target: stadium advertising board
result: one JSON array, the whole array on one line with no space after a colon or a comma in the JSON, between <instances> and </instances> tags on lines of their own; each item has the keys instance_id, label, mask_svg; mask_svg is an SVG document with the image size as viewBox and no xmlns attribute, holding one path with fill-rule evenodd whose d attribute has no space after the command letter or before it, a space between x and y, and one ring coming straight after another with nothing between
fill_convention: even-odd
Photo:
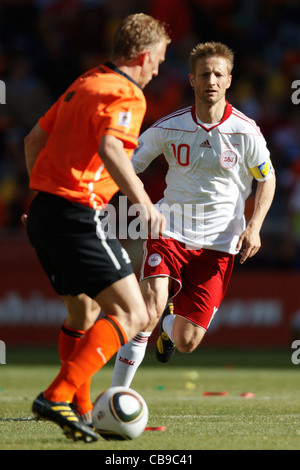
<instances>
[{"instance_id":1,"label":"stadium advertising board","mask_svg":"<svg viewBox=\"0 0 300 470\"><path fill-rule=\"evenodd\" d=\"M221 306L213 320L203 343L204 346L225 346L290 347L293 340L300 340L300 273L285 271L251 271L240 269L234 272L227 293ZM0 268L2 275L0 287L0 338L6 346L30 344L47 345L57 344L60 327L66 315L65 305L54 292L33 251L25 236L17 241L2 240L0 251ZM156 335L154 331L150 343L155 341Z\"/></svg>"}]
</instances>

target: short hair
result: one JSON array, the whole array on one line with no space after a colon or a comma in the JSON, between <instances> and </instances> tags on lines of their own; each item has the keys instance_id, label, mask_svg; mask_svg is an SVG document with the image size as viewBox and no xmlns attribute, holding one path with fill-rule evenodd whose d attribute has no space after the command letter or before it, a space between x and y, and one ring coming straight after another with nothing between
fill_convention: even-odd
<instances>
[{"instance_id":1,"label":"short hair","mask_svg":"<svg viewBox=\"0 0 300 470\"><path fill-rule=\"evenodd\" d=\"M216 56L221 57L227 60L228 68L229 75L230 75L234 65L234 54L232 50L226 45L220 42L208 42L204 43L200 43L195 46L192 50L190 54L189 61L191 73L195 73L196 63L199 58L206 57Z\"/></svg>"},{"instance_id":2,"label":"short hair","mask_svg":"<svg viewBox=\"0 0 300 470\"><path fill-rule=\"evenodd\" d=\"M135 58L147 48L153 46L162 41L165 41L168 45L171 41L171 40L167 31L167 25L163 22L143 13L138 13L127 16L121 23L115 33L113 39L111 53L111 60L121 59L128 61Z\"/></svg>"}]
</instances>

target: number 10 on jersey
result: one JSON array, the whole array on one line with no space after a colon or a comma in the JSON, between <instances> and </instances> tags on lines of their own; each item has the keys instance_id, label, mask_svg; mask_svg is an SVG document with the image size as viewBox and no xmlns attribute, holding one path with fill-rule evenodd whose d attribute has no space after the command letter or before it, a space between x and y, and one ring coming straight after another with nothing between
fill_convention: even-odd
<instances>
[{"instance_id":1,"label":"number 10 on jersey","mask_svg":"<svg viewBox=\"0 0 300 470\"><path fill-rule=\"evenodd\" d=\"M173 150L174 156L178 164L182 166L188 166L190 162L190 146L187 144L181 144L177 146L173 143L171 145Z\"/></svg>"}]
</instances>

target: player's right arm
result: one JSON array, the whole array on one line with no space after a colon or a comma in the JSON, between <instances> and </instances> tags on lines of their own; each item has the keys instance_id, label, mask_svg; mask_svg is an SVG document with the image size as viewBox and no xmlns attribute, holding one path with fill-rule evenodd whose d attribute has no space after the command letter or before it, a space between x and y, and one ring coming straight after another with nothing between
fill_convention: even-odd
<instances>
[{"instance_id":1,"label":"player's right arm","mask_svg":"<svg viewBox=\"0 0 300 470\"><path fill-rule=\"evenodd\" d=\"M149 127L139 138L139 144L133 155L132 162L136 173L141 173L145 171L152 161L162 153L164 152L164 143L162 140L160 130L152 127Z\"/></svg>"},{"instance_id":2,"label":"player's right arm","mask_svg":"<svg viewBox=\"0 0 300 470\"><path fill-rule=\"evenodd\" d=\"M37 158L39 154L42 149L46 144L49 136L41 127L38 123L37 123L25 138L24 141L24 147L26 166L29 177L30 177L33 168ZM27 220L27 214L22 214L21 219L22 223L26 228Z\"/></svg>"},{"instance_id":3,"label":"player's right arm","mask_svg":"<svg viewBox=\"0 0 300 470\"><path fill-rule=\"evenodd\" d=\"M24 141L24 146L26 165L29 177L34 166L36 160L39 154L42 149L46 145L49 135L42 128L38 122L25 138Z\"/></svg>"},{"instance_id":4,"label":"player's right arm","mask_svg":"<svg viewBox=\"0 0 300 470\"><path fill-rule=\"evenodd\" d=\"M151 233L162 234L165 227L165 220L161 213L155 209L139 178L137 176L130 160L124 150L123 142L114 136L112 135L104 135L101 140L98 152L107 170L119 188L122 193L126 195L132 204L142 206L143 210L139 210L142 224L145 227L151 228Z\"/></svg>"},{"instance_id":5,"label":"player's right arm","mask_svg":"<svg viewBox=\"0 0 300 470\"><path fill-rule=\"evenodd\" d=\"M40 152L45 146L47 142L49 136L53 128L57 112L60 102L63 99L61 98L55 102L45 114L43 117L42 116L29 133L24 140L24 148L27 171L30 176L35 163Z\"/></svg>"}]
</instances>

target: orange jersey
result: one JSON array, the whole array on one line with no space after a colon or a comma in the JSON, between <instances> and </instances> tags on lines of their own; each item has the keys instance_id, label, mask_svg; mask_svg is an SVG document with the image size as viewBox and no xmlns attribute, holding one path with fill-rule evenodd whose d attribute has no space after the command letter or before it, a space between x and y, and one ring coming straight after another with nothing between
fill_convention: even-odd
<instances>
[{"instance_id":1,"label":"orange jersey","mask_svg":"<svg viewBox=\"0 0 300 470\"><path fill-rule=\"evenodd\" d=\"M96 209L106 205L119 188L105 168L98 151L102 136L107 134L115 136L123 142L125 151L130 159L137 144L141 126L146 110L146 102L142 89L131 79L120 71L112 64L105 64L91 70L78 78L39 121L40 126L49 136L46 146L41 150L36 161L30 177L30 188L34 190L48 192Z\"/></svg>"}]
</instances>

